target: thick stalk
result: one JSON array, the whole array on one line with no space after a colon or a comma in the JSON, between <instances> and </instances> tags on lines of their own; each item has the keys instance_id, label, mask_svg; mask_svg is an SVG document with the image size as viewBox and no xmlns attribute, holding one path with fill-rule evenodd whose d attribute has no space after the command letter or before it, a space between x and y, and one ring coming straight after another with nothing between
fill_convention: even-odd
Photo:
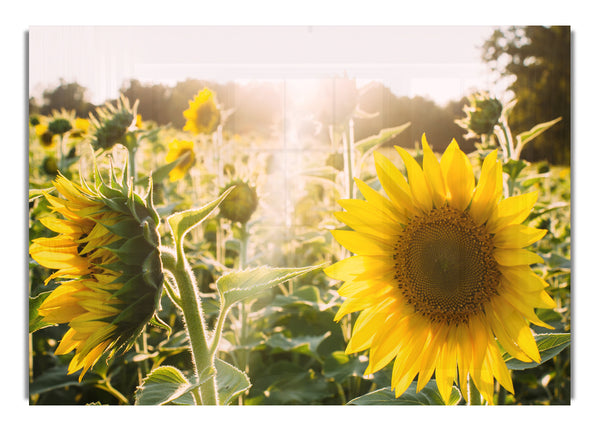
<instances>
[{"instance_id":1,"label":"thick stalk","mask_svg":"<svg viewBox=\"0 0 600 431\"><path fill-rule=\"evenodd\" d=\"M243 222L242 226L240 242L240 249L238 265L239 265L239 270L245 270L247 263L247 250L249 235L247 224ZM240 339L241 343L245 345L247 341L249 329L248 327L249 323L248 319L249 305L244 301L239 304L240 310L240 314L241 330ZM241 357L239 365L240 365L241 369L247 373L249 372L248 363L248 358L249 354L248 350L245 348L241 350ZM243 406L244 394L241 394L239 398L239 404Z\"/></svg>"},{"instance_id":2,"label":"thick stalk","mask_svg":"<svg viewBox=\"0 0 600 431\"><path fill-rule=\"evenodd\" d=\"M354 196L354 189L353 166L353 122L351 119L348 124L348 135L345 130L342 135L344 150L344 168L346 176L347 184L346 182L347 191L346 189L347 198L352 199Z\"/></svg>"},{"instance_id":3,"label":"thick stalk","mask_svg":"<svg viewBox=\"0 0 600 431\"><path fill-rule=\"evenodd\" d=\"M204 380L199 387L202 405L217 405L218 401L216 381L214 370L214 357L211 353L208 346L204 318L196 284L192 271L183 252L183 245L179 243L175 268L170 268L166 266L173 263L172 259L164 259L165 269L169 270L175 277L181 300L181 305L190 342L195 371L198 378Z\"/></svg>"}]
</instances>

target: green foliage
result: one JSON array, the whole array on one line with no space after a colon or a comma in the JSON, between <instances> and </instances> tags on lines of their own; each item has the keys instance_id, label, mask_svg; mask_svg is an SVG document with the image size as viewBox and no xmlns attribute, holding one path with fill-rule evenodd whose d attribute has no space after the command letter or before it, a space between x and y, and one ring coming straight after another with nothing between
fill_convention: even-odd
<instances>
[{"instance_id":1,"label":"green foliage","mask_svg":"<svg viewBox=\"0 0 600 431\"><path fill-rule=\"evenodd\" d=\"M415 381L399 399L390 389L391 364L372 375L364 375L368 360L367 353L344 354L356 315L333 321L342 301L331 281L320 270L326 262L339 260L343 255L328 230L341 227L331 213L339 208L335 202L347 193L341 133L349 133L347 125L336 125L331 140L326 126L317 134L301 133L293 154L293 173L281 149L281 136L272 135L275 113L281 110L279 88L259 83L241 89L234 84L212 86L227 108L237 109L218 140L204 136L194 141L197 162L183 179L172 183L167 175L178 162L164 163L169 141L184 137L182 112L198 89L210 83L190 79L170 89L157 85L148 86L133 82L124 94L131 100L141 99L137 109L145 123L130 135L137 145L137 177L130 184L133 189L153 183L148 198L156 205L155 219L163 221L155 237L145 231L143 235L111 246L125 258L140 264L136 251L143 242L161 243L162 270L169 259L176 269L177 254L170 245L184 254L205 321L208 348L214 348L214 363L197 376L190 346L190 338L181 307L181 291L170 275L165 275L167 295L157 298L156 311L130 353L101 358L80 383L77 375L66 373L72 354L58 356L53 353L67 330L66 325L49 326L37 315L37 308L59 281L43 282L52 271L30 262L30 404L90 404L192 405L197 403L201 385L215 378L220 404L305 405L434 405L443 403L433 379L417 394ZM556 329L551 333L534 326L543 363L522 363L505 355L515 386L515 395L497 392L497 401L509 404L564 404L570 401L570 172L565 166L508 159L503 168L513 192L539 191L538 203L525 223L549 231L533 248L545 259L534 270L549 283L548 291L558 304L555 310L538 310L538 316ZM370 154L375 150L387 151L392 144L411 148L425 130L435 152L463 132L453 121L461 114L462 103L450 104L443 109L422 98L398 98L383 86L376 85L349 98L367 112L380 114L355 116L354 175L379 189ZM30 136L30 239L50 234L38 220L51 212L42 192L54 193L51 182L53 175L43 169L43 159L57 150L46 149L33 132ZM257 184L258 205L251 219L242 226L216 217L216 210L226 195L218 191L232 179ZM558 125L557 121L528 123L516 140L533 145ZM115 144L110 157L99 157L98 173L112 174L111 163L118 164L121 147ZM66 144L85 162L87 156L85 146L93 137L67 140ZM125 223L106 227L121 236L141 227ZM161 265L155 259L142 262L142 274L153 274ZM75 179L82 175L75 164L65 163L65 176ZM464 403L457 388L452 388L451 405ZM114 204L117 209L129 208L124 200ZM472 153L474 163L481 160L480 153ZM332 102L323 95L322 105ZM460 142L465 150L472 142Z\"/></svg>"},{"instance_id":2,"label":"green foliage","mask_svg":"<svg viewBox=\"0 0 600 431\"><path fill-rule=\"evenodd\" d=\"M428 383L425 386L420 392L416 392L417 383L413 382L402 396L396 398L394 393L389 387L377 390L351 400L348 404L357 405L443 405L444 403L438 390L435 381L433 380ZM462 399L458 388L453 387L450 397L449 405L456 405Z\"/></svg>"},{"instance_id":3,"label":"green foliage","mask_svg":"<svg viewBox=\"0 0 600 431\"><path fill-rule=\"evenodd\" d=\"M510 125L513 130L529 130L533 125L545 122L552 118L562 117L562 121L546 134L537 138L523 153L525 158L532 161L546 159L555 164L570 164L571 93L571 31L569 26L526 26L502 28L497 29L483 46L482 57L492 68L503 76L515 78L509 88L519 101L512 112Z\"/></svg>"},{"instance_id":4,"label":"green foliage","mask_svg":"<svg viewBox=\"0 0 600 431\"><path fill-rule=\"evenodd\" d=\"M322 267L325 265L322 265L304 268L276 268L262 267L244 270L230 273L218 279L216 283L217 289L220 295L222 308L226 310L238 302L253 298L269 288Z\"/></svg>"}]
</instances>

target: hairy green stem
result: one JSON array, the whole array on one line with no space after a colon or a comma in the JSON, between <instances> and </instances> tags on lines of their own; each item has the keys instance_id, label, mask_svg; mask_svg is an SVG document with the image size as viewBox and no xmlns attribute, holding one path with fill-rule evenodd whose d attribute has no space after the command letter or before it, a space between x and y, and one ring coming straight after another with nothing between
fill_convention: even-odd
<instances>
[{"instance_id":1,"label":"hairy green stem","mask_svg":"<svg viewBox=\"0 0 600 431\"><path fill-rule=\"evenodd\" d=\"M161 253L163 264L166 270L173 274L180 294L180 305L182 309L189 338L196 375L202 382L199 388L199 393L202 405L217 405L218 401L216 381L216 375L214 371L214 358L208 346L204 317L194 275L183 251L182 241L177 246L176 260L170 253Z\"/></svg>"}]
</instances>

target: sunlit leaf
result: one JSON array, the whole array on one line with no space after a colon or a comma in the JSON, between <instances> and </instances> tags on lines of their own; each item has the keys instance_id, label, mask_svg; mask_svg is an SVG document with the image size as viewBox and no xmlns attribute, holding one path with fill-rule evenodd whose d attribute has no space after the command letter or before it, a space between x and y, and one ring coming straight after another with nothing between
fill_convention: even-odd
<instances>
[{"instance_id":1,"label":"sunlit leaf","mask_svg":"<svg viewBox=\"0 0 600 431\"><path fill-rule=\"evenodd\" d=\"M163 165L151 173L150 177L152 177L152 182L156 184L164 180L169 174L184 158L189 156L186 154L171 162L167 164ZM135 182L136 185L147 185L149 180L149 176L144 176Z\"/></svg>"},{"instance_id":2,"label":"sunlit leaf","mask_svg":"<svg viewBox=\"0 0 600 431\"><path fill-rule=\"evenodd\" d=\"M170 215L167 220L175 239L176 243L180 243L186 233L194 227L203 221L213 212L229 193L233 189L231 188L226 191L217 199L200 208L187 210Z\"/></svg>"},{"instance_id":3,"label":"sunlit leaf","mask_svg":"<svg viewBox=\"0 0 600 431\"><path fill-rule=\"evenodd\" d=\"M331 378L335 381L341 384L349 377L353 376L362 377L367 366L368 362L367 360L355 355L347 355L341 351L335 351L325 359L323 366L323 370L325 378Z\"/></svg>"},{"instance_id":4,"label":"sunlit leaf","mask_svg":"<svg viewBox=\"0 0 600 431\"><path fill-rule=\"evenodd\" d=\"M377 146L380 146L391 140L407 129L412 123L408 122L403 125L391 128L381 129L377 135L373 135L359 141L354 144L354 148L358 150L363 153L368 151L372 149Z\"/></svg>"},{"instance_id":5,"label":"sunlit leaf","mask_svg":"<svg viewBox=\"0 0 600 431\"><path fill-rule=\"evenodd\" d=\"M444 403L436 385L435 380L430 380L420 392L416 392L417 383L413 382L405 392L400 397L396 398L394 393L390 387L383 388L351 400L348 404L357 405L443 405ZM453 386L449 401L449 405L456 405L462 399L458 388Z\"/></svg>"},{"instance_id":6,"label":"sunlit leaf","mask_svg":"<svg viewBox=\"0 0 600 431\"><path fill-rule=\"evenodd\" d=\"M251 384L247 375L242 371L230 364L217 358L215 362L215 367L217 371L217 385L219 397L219 403L222 405L227 405L238 396L245 391L250 388Z\"/></svg>"},{"instance_id":7,"label":"sunlit leaf","mask_svg":"<svg viewBox=\"0 0 600 431\"><path fill-rule=\"evenodd\" d=\"M557 355L570 345L570 333L552 333L550 334L538 334L534 336L541 356L541 363L545 362ZM508 369L517 370L522 370L534 368L540 365L536 362L523 362L511 357L509 354L505 353L504 357Z\"/></svg>"},{"instance_id":8,"label":"sunlit leaf","mask_svg":"<svg viewBox=\"0 0 600 431\"><path fill-rule=\"evenodd\" d=\"M331 335L329 331L321 335L311 336L302 336L289 338L280 333L276 333L274 334L266 340L266 344L274 349L274 353L281 351L292 351L312 356L318 359L317 350L322 341Z\"/></svg>"},{"instance_id":9,"label":"sunlit leaf","mask_svg":"<svg viewBox=\"0 0 600 431\"><path fill-rule=\"evenodd\" d=\"M162 405L177 399L177 404L194 404L193 398L189 391L191 386L189 382L177 368L170 366L162 366L153 370L147 375L142 384L135 393L135 404L140 405Z\"/></svg>"},{"instance_id":10,"label":"sunlit leaf","mask_svg":"<svg viewBox=\"0 0 600 431\"><path fill-rule=\"evenodd\" d=\"M53 326L53 324L43 322L42 317L38 313L38 308L51 292L51 291L40 293L40 294L33 298L29 297L29 333L32 333L38 330L46 327Z\"/></svg>"},{"instance_id":11,"label":"sunlit leaf","mask_svg":"<svg viewBox=\"0 0 600 431\"><path fill-rule=\"evenodd\" d=\"M55 189L56 188L52 187L51 188L41 189L30 189L29 192L29 202L31 202L38 198L42 196L44 192L49 193L55 190Z\"/></svg>"},{"instance_id":12,"label":"sunlit leaf","mask_svg":"<svg viewBox=\"0 0 600 431\"><path fill-rule=\"evenodd\" d=\"M219 278L216 283L221 299L221 307L225 310L240 301L255 297L259 295L269 288L285 282L294 278L308 273L324 266L324 265L313 266L300 268L279 268L261 267L238 271L231 272Z\"/></svg>"},{"instance_id":13,"label":"sunlit leaf","mask_svg":"<svg viewBox=\"0 0 600 431\"><path fill-rule=\"evenodd\" d=\"M51 390L63 388L69 386L79 386L84 383L80 383L77 376L73 374L67 374L68 370L68 366L64 365L65 366L57 366L46 370L39 376L34 379L34 381L29 384L29 396L43 393ZM85 383L87 383L88 376Z\"/></svg>"},{"instance_id":14,"label":"sunlit leaf","mask_svg":"<svg viewBox=\"0 0 600 431\"><path fill-rule=\"evenodd\" d=\"M520 146L522 146L536 137L540 135L547 130L552 126L562 120L562 116L555 119L547 122L538 124L528 131L519 134L516 138Z\"/></svg>"}]
</instances>

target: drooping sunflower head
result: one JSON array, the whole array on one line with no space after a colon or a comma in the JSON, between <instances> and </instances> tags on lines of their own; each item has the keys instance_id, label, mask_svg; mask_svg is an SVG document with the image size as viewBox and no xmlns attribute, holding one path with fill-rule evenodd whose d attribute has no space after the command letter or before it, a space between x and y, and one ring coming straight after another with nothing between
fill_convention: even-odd
<instances>
[{"instance_id":1,"label":"drooping sunflower head","mask_svg":"<svg viewBox=\"0 0 600 431\"><path fill-rule=\"evenodd\" d=\"M159 219L152 205L150 189L145 201L129 187L118 182L115 177L108 186L100 180L93 189L86 184L78 185L59 175L54 182L59 197L44 193L54 214L41 219L42 224L59 235L49 238L38 238L33 240L29 251L32 258L42 266L57 270L45 280L59 279L60 283L40 305L38 312L47 323L56 324L68 323L69 327L55 353L65 354L76 350L68 369L70 374L82 368L80 381L89 368L93 366L103 353L129 348L137 336L153 315L161 292L163 276L159 252L160 240L157 229Z\"/></svg>"},{"instance_id":2,"label":"drooping sunflower head","mask_svg":"<svg viewBox=\"0 0 600 431\"><path fill-rule=\"evenodd\" d=\"M256 191L256 187L252 187L249 183L241 180L234 180L226 185L222 190L222 193L234 185L235 187L220 204L219 216L234 222L238 222L242 224L247 223L252 215L256 211L258 204L258 196Z\"/></svg>"},{"instance_id":3,"label":"drooping sunflower head","mask_svg":"<svg viewBox=\"0 0 600 431\"><path fill-rule=\"evenodd\" d=\"M471 131L474 135L487 135L493 133L494 128L498 121L502 113L503 107L502 103L497 99L490 96L486 93L475 93L469 97L469 105L464 107L466 117L456 122L467 130Z\"/></svg>"},{"instance_id":4,"label":"drooping sunflower head","mask_svg":"<svg viewBox=\"0 0 600 431\"><path fill-rule=\"evenodd\" d=\"M96 116L90 113L90 120L92 127L91 133L92 135L92 145L95 150L101 148L106 150L111 148L118 143L127 146L127 132L135 126L137 111L137 101L131 109L128 99L122 95L115 106L109 102L96 110Z\"/></svg>"},{"instance_id":5,"label":"drooping sunflower head","mask_svg":"<svg viewBox=\"0 0 600 431\"><path fill-rule=\"evenodd\" d=\"M221 112L216 101L216 96L210 89L204 88L195 96L193 100L189 101L189 108L182 113L187 122L182 129L196 135L199 134L210 134L216 130L221 120Z\"/></svg>"},{"instance_id":6,"label":"drooping sunflower head","mask_svg":"<svg viewBox=\"0 0 600 431\"><path fill-rule=\"evenodd\" d=\"M406 168L408 181L396 166L380 153L374 154L378 178L386 197L359 180L355 180L365 200L347 199L339 202L346 211L336 213L336 217L352 229L332 231L337 241L355 255L334 264L325 270L329 277L344 281L338 292L346 298L335 318L360 310L346 353L370 350L370 361L366 373L378 371L393 360L392 384L397 396L402 394L418 374L417 390L421 390L435 372L437 385L444 400L448 401L454 381L459 383L464 393L468 374L488 402L492 404L494 378L510 392L514 389L498 345L514 357L526 362L541 361L529 324L549 327L535 315L534 308L550 308L556 305L544 289L547 285L529 266L543 261L539 256L524 248L543 238L545 231L522 225L537 199L536 192L503 199L502 167L495 150L484 159L477 185L470 161L453 140L438 162L423 135L423 167L404 149L397 147Z\"/></svg>"},{"instance_id":7,"label":"drooping sunflower head","mask_svg":"<svg viewBox=\"0 0 600 431\"><path fill-rule=\"evenodd\" d=\"M173 162L181 158L181 161L170 171L169 175L170 181L177 181L184 177L190 168L195 164L196 160L193 143L194 142L175 139L168 144L168 152L166 158L166 162L169 163Z\"/></svg>"},{"instance_id":8,"label":"drooping sunflower head","mask_svg":"<svg viewBox=\"0 0 600 431\"><path fill-rule=\"evenodd\" d=\"M68 111L64 109L59 110L61 111L54 110L51 116L48 120L48 131L55 135L63 135L68 132L72 130L75 119L75 115L74 111Z\"/></svg>"}]
</instances>

